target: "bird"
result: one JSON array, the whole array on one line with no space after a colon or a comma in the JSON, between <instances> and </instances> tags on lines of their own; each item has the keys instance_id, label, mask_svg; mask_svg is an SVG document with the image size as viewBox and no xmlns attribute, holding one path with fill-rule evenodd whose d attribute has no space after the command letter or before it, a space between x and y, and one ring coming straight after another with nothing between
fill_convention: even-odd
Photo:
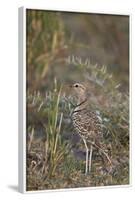
<instances>
[{"instance_id":1,"label":"bird","mask_svg":"<svg viewBox=\"0 0 135 200\"><path fill-rule=\"evenodd\" d=\"M71 85L70 86L70 87L73 92L74 96L76 99L77 104L75 105L73 110L71 116L72 123L75 130L79 135L81 138L84 144L86 151L86 156L85 173L86 175L91 172L92 160L93 147L94 147L101 151L105 156L111 165L111 161L109 157L105 151L102 147L102 143L103 135L101 118L99 116L96 111L90 110L88 106L88 99L87 90L85 86L83 84L79 83L75 83Z\"/></svg>"}]
</instances>

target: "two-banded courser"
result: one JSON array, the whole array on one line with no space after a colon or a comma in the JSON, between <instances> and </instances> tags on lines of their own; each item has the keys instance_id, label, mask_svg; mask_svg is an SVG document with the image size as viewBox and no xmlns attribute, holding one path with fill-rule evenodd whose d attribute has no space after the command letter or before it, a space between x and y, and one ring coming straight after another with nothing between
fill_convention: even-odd
<instances>
[{"instance_id":1,"label":"two-banded courser","mask_svg":"<svg viewBox=\"0 0 135 200\"><path fill-rule=\"evenodd\" d=\"M101 151L105 156L111 165L111 161L109 157L102 147L101 142L103 134L102 133L102 125L99 117L96 112L92 111L88 108L88 103L87 92L85 86L79 83L74 83L76 84L71 85L71 87L75 96L77 100L77 104L74 109L72 113L72 119L73 125L77 133L79 134L83 141L86 149L86 159L85 174L90 173L91 169L92 159L92 155L93 147L94 147Z\"/></svg>"}]
</instances>

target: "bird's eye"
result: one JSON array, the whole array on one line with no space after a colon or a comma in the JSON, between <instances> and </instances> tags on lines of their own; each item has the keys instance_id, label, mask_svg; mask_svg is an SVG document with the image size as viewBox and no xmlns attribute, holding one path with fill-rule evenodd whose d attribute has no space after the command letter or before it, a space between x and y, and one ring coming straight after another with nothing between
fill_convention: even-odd
<instances>
[{"instance_id":1,"label":"bird's eye","mask_svg":"<svg viewBox=\"0 0 135 200\"><path fill-rule=\"evenodd\" d=\"M78 87L78 84L76 84L75 87Z\"/></svg>"}]
</instances>

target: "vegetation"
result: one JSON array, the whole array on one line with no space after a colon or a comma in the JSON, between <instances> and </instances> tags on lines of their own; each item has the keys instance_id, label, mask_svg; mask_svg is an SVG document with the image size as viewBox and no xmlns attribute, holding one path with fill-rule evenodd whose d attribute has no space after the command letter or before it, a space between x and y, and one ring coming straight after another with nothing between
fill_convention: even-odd
<instances>
[{"instance_id":1,"label":"vegetation","mask_svg":"<svg viewBox=\"0 0 135 200\"><path fill-rule=\"evenodd\" d=\"M104 144L107 149L112 162L112 170L103 159L103 157L95 150L93 154L92 173L86 177L84 174L85 150L83 145L76 134L74 137L74 131L71 127L70 112L72 108L70 101L73 101L72 97L65 98L65 94L61 92L61 85L59 88L55 79L55 84L54 89L51 93L50 91L43 96L39 93L35 93L34 95L27 94L28 100L27 104L28 113L27 126L29 131L28 138L28 143L27 160L28 164L27 177L27 189L32 190L54 188L82 187L87 186L115 185L122 184L128 184L129 180L129 131L128 100L128 94L119 93L119 85L115 85L111 76L107 72L104 66L101 68L93 66L87 69L87 76L88 74L88 70L93 70L92 75L88 77L88 81L95 80L93 91L98 91L98 96L94 96L91 88L90 107L99 113L103 121ZM91 85L93 84L88 82L87 85ZM101 93L98 89L100 89Z\"/></svg>"},{"instance_id":2,"label":"vegetation","mask_svg":"<svg viewBox=\"0 0 135 200\"><path fill-rule=\"evenodd\" d=\"M87 55L90 50L84 41L78 42L77 37L73 43L71 31L63 25L68 24L64 17L69 15L64 13L54 12L48 12L32 10L28 10L27 13L27 100L27 190L37 190L67 188L118 185L129 184L129 105L128 82L128 73L126 67L112 70L112 67L107 67L100 64L96 65L92 63L89 57L84 58L83 53ZM85 148L78 135L74 132L70 117L73 108L74 100L67 84L74 82L83 82L88 89L89 94L89 106L99 114L102 120L103 126L104 145L112 162L112 169L108 164L101 153L94 149L93 153L92 168L91 174L86 176L84 173L85 169ZM127 19L122 18L120 27L116 24L112 41L117 46L118 39L115 40L122 29L127 26ZM76 19L88 19L84 22L87 24L91 20L91 26L88 32L93 33L96 28L92 23L93 19L100 18L92 16L83 15L79 14ZM114 25L114 20L111 16L107 19L103 16L106 22ZM72 51L77 51L78 48L79 56L72 54ZM96 26L103 25L100 19L100 23L96 21ZM120 76L116 75L117 70L121 70ZM127 27L123 31L127 33ZM104 24L104 28L109 26ZM100 56L100 51L96 51ZM105 35L102 32L102 37ZM111 40L111 36L108 38Z\"/></svg>"}]
</instances>

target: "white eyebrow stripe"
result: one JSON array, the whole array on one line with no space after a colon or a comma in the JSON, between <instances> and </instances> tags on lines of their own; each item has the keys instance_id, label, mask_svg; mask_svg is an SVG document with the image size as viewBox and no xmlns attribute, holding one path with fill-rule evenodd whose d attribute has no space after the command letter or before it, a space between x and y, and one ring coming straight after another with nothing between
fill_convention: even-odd
<instances>
[{"instance_id":1,"label":"white eyebrow stripe","mask_svg":"<svg viewBox=\"0 0 135 200\"><path fill-rule=\"evenodd\" d=\"M75 87L77 85L83 89L85 90L86 89L83 85L79 83L75 83L74 86Z\"/></svg>"}]
</instances>

